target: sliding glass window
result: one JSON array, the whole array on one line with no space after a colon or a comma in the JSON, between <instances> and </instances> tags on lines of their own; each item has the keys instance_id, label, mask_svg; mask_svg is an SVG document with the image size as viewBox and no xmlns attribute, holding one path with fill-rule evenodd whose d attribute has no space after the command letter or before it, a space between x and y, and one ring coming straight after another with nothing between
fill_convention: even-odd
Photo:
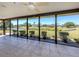
<instances>
[{"instance_id":1,"label":"sliding glass window","mask_svg":"<svg viewBox=\"0 0 79 59\"><path fill-rule=\"evenodd\" d=\"M5 20L5 35L10 35L10 20Z\"/></svg>"},{"instance_id":2,"label":"sliding glass window","mask_svg":"<svg viewBox=\"0 0 79 59\"><path fill-rule=\"evenodd\" d=\"M58 15L57 20L57 25L58 31L57 29L58 34L58 38L57 36L58 39L58 42L62 42L73 45L73 46L78 44L75 43L79 43L79 14L77 13L72 13L70 14L66 14Z\"/></svg>"},{"instance_id":3,"label":"sliding glass window","mask_svg":"<svg viewBox=\"0 0 79 59\"><path fill-rule=\"evenodd\" d=\"M11 22L11 35L15 35L16 37L17 33L17 19L12 19Z\"/></svg>"},{"instance_id":4,"label":"sliding glass window","mask_svg":"<svg viewBox=\"0 0 79 59\"><path fill-rule=\"evenodd\" d=\"M3 35L3 21L0 20L0 35Z\"/></svg>"},{"instance_id":5,"label":"sliding glass window","mask_svg":"<svg viewBox=\"0 0 79 59\"><path fill-rule=\"evenodd\" d=\"M41 16L40 19L40 38L43 40L47 40L45 39L51 40L51 38L53 42L55 38L55 16L49 16L51 15L47 16Z\"/></svg>"},{"instance_id":6,"label":"sliding glass window","mask_svg":"<svg viewBox=\"0 0 79 59\"><path fill-rule=\"evenodd\" d=\"M28 18L28 36L29 38L38 40L39 34L38 21L38 17L32 17Z\"/></svg>"},{"instance_id":7,"label":"sliding glass window","mask_svg":"<svg viewBox=\"0 0 79 59\"><path fill-rule=\"evenodd\" d=\"M19 31L18 35L21 37L27 37L27 19L25 18L19 18L18 21L18 33Z\"/></svg>"}]
</instances>

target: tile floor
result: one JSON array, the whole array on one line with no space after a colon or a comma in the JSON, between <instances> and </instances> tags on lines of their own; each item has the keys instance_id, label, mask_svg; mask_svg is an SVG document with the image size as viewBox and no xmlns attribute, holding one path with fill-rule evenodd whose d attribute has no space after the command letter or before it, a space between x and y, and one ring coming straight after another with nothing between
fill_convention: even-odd
<instances>
[{"instance_id":1,"label":"tile floor","mask_svg":"<svg viewBox=\"0 0 79 59\"><path fill-rule=\"evenodd\" d=\"M79 57L79 48L73 47L62 45L57 44L57 45L53 43L41 42L33 40L29 40L21 38L14 37L10 36L0 36L0 57L67 57L65 56L70 57Z\"/></svg>"}]
</instances>

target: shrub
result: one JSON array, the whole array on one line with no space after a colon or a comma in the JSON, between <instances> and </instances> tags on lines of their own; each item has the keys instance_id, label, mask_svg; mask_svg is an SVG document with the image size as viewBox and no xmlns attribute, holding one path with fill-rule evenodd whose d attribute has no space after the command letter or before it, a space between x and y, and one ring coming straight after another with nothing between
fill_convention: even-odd
<instances>
[{"instance_id":1,"label":"shrub","mask_svg":"<svg viewBox=\"0 0 79 59\"><path fill-rule=\"evenodd\" d=\"M34 36L35 32L36 31L29 31L30 35L30 37Z\"/></svg>"},{"instance_id":2,"label":"shrub","mask_svg":"<svg viewBox=\"0 0 79 59\"><path fill-rule=\"evenodd\" d=\"M46 31L42 31L42 35L43 39L46 39L47 35L47 32Z\"/></svg>"},{"instance_id":3,"label":"shrub","mask_svg":"<svg viewBox=\"0 0 79 59\"><path fill-rule=\"evenodd\" d=\"M77 42L75 43L79 43L79 37L78 39L73 39Z\"/></svg>"},{"instance_id":4,"label":"shrub","mask_svg":"<svg viewBox=\"0 0 79 59\"><path fill-rule=\"evenodd\" d=\"M67 32L59 32L60 34L60 36L68 36L70 34Z\"/></svg>"},{"instance_id":5,"label":"shrub","mask_svg":"<svg viewBox=\"0 0 79 59\"><path fill-rule=\"evenodd\" d=\"M17 30L13 30L13 31L14 36L17 32Z\"/></svg>"},{"instance_id":6,"label":"shrub","mask_svg":"<svg viewBox=\"0 0 79 59\"><path fill-rule=\"evenodd\" d=\"M20 36L21 36L25 35L25 31L23 29L22 31L18 31L20 32Z\"/></svg>"},{"instance_id":7,"label":"shrub","mask_svg":"<svg viewBox=\"0 0 79 59\"><path fill-rule=\"evenodd\" d=\"M68 32L59 32L59 34L61 38L64 43L67 43L67 38L68 40L67 36L69 36L69 33Z\"/></svg>"},{"instance_id":8,"label":"shrub","mask_svg":"<svg viewBox=\"0 0 79 59\"><path fill-rule=\"evenodd\" d=\"M61 31L62 31L62 29L58 30Z\"/></svg>"}]
</instances>

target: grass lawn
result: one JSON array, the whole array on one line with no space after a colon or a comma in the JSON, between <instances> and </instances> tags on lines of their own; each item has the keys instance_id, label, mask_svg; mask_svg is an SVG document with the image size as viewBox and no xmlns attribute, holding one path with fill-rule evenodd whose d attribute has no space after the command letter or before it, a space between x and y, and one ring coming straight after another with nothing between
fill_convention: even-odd
<instances>
[{"instance_id":1,"label":"grass lawn","mask_svg":"<svg viewBox=\"0 0 79 59\"><path fill-rule=\"evenodd\" d=\"M48 32L47 33L47 37L48 37L52 38L50 37L55 36L55 31L53 30L54 28L41 27L40 30L41 28L40 33L42 33L42 31ZM30 31L35 31L35 36L39 36L38 28L36 27L29 27L28 33Z\"/></svg>"},{"instance_id":2,"label":"grass lawn","mask_svg":"<svg viewBox=\"0 0 79 59\"><path fill-rule=\"evenodd\" d=\"M79 27L75 28L71 28L61 27L57 27L58 32L57 30L57 36L60 37L59 34L60 31L64 32L68 32L69 34L69 36L68 36L71 40L74 39L79 39ZM40 30L41 28L40 33L42 33L42 31L48 32L47 33L47 37L51 38L54 37L55 37L55 28L54 27L50 28L52 27L41 27ZM28 34L30 34L29 31L35 31L35 36L39 36L39 32L38 29L40 28L36 27L29 27ZM22 27L18 27L21 28L25 29L25 30L27 34L26 27L24 26ZM1 35L3 32L3 30L0 30ZM6 33L9 33L9 30L6 30ZM75 30L72 30L73 29Z\"/></svg>"},{"instance_id":3,"label":"grass lawn","mask_svg":"<svg viewBox=\"0 0 79 59\"><path fill-rule=\"evenodd\" d=\"M74 41L74 39L79 39L79 27L75 28L67 28L65 27L61 28L63 27L58 27L57 31L58 29L57 34L58 38L59 36L60 29L62 32L68 32L69 33L69 37L68 35L69 39L71 39L71 41ZM41 27L41 28L40 32L45 31L47 32L47 37L49 37L52 38L50 37L55 36L55 33L54 28L46 27ZM35 34L37 37L38 33L38 28L30 27L29 28L30 30L28 31L35 31ZM72 30L73 29L75 30Z\"/></svg>"},{"instance_id":4,"label":"grass lawn","mask_svg":"<svg viewBox=\"0 0 79 59\"><path fill-rule=\"evenodd\" d=\"M0 30L0 35L4 34L3 33L3 30Z\"/></svg>"},{"instance_id":5,"label":"grass lawn","mask_svg":"<svg viewBox=\"0 0 79 59\"><path fill-rule=\"evenodd\" d=\"M64 32L68 32L69 34L69 38L74 39L72 38L77 38L78 40L79 36L79 27L75 28L64 28L66 27L62 28L63 33ZM66 31L69 30L71 31ZM72 30L73 29L75 30Z\"/></svg>"}]
</instances>

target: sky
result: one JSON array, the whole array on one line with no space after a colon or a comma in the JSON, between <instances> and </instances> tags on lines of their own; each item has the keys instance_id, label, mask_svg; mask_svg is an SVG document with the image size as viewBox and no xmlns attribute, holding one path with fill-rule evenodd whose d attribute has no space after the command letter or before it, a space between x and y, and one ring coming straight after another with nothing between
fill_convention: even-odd
<instances>
[{"instance_id":1,"label":"sky","mask_svg":"<svg viewBox=\"0 0 79 59\"><path fill-rule=\"evenodd\" d=\"M57 23L61 25L62 24L66 23L67 22L72 22L78 25L79 25L79 15L69 15L71 16L67 15L69 16L58 16L58 18L56 19L58 19Z\"/></svg>"},{"instance_id":2,"label":"sky","mask_svg":"<svg viewBox=\"0 0 79 59\"><path fill-rule=\"evenodd\" d=\"M57 21L58 25L61 25L67 22L72 22L78 25L79 25L79 15L69 15L67 16L59 16L57 17ZM52 24L55 24L55 18L53 17L41 17L40 19L40 23L43 24L50 24L48 25ZM29 17L28 23L34 24L35 21L35 24L38 24L38 18L32 18L30 19ZM19 24L22 24L26 22L26 20L25 19L21 19L20 21L19 19ZM15 26L17 24L16 20L14 21L15 20L11 21Z\"/></svg>"}]
</instances>

